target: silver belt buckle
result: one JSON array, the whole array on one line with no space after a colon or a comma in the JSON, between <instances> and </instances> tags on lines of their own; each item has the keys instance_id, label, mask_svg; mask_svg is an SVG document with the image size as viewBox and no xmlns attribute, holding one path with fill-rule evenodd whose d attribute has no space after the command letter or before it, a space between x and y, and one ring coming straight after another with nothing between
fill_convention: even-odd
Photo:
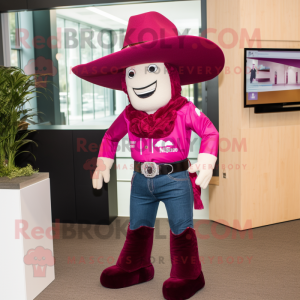
<instances>
[{"instance_id":1,"label":"silver belt buckle","mask_svg":"<svg viewBox=\"0 0 300 300\"><path fill-rule=\"evenodd\" d=\"M148 178L152 178L159 174L159 165L158 165L154 162L145 162L141 164L141 172L144 176Z\"/></svg>"}]
</instances>

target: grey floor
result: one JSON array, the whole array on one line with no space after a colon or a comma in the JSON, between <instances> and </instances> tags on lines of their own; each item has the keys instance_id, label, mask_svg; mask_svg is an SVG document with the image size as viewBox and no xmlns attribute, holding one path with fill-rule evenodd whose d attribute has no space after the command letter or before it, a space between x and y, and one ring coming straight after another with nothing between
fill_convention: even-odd
<instances>
[{"instance_id":1,"label":"grey floor","mask_svg":"<svg viewBox=\"0 0 300 300\"><path fill-rule=\"evenodd\" d=\"M206 224L200 224L198 232L202 235L198 237L199 253L201 257L203 270L207 285L191 299L208 299L225 300L244 299L259 300L300 299L300 219L245 231L245 237L241 237L240 232L219 224L210 221ZM89 237L80 234L84 225L75 225L76 237L67 238L62 235L71 233L66 231L66 224L61 224L61 238L54 241L54 253L56 261L55 269L56 279L35 299L40 300L65 299L87 299L94 300L99 299L116 300L163 299L161 288L163 283L168 277L170 271L169 240L169 227L166 219L157 219L152 257L156 275L152 281L120 290L112 290L102 287L99 282L99 276L102 270L110 265L117 258L125 240L124 231L128 222L127 218L118 218L109 226L92 226L87 231ZM221 239L222 235L227 236Z\"/></svg>"}]
</instances>

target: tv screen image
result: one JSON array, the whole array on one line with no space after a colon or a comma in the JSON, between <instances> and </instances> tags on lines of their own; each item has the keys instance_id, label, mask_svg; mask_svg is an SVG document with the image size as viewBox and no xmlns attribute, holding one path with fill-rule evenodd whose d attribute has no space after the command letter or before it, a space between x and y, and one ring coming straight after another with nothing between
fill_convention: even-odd
<instances>
[{"instance_id":1,"label":"tv screen image","mask_svg":"<svg viewBox=\"0 0 300 300\"><path fill-rule=\"evenodd\" d=\"M244 90L245 94L244 105L245 107L272 104L294 104L300 102L300 49L287 49L245 48L244 64L245 72L244 85L245 83Z\"/></svg>"}]
</instances>

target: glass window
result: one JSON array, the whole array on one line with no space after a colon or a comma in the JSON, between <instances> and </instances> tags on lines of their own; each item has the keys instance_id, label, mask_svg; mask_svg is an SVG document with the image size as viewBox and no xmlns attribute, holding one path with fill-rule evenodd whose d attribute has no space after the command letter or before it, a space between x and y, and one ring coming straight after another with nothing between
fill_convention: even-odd
<instances>
[{"instance_id":1,"label":"glass window","mask_svg":"<svg viewBox=\"0 0 300 300\"><path fill-rule=\"evenodd\" d=\"M47 63L51 67L49 73L43 78L49 78L55 87L50 89L49 94L53 100L37 100L36 106L43 114L43 119L48 120L50 125L72 125L86 128L112 122L124 109L129 102L126 95L121 91L116 91L93 84L81 79L72 73L71 69L76 65L86 63L122 49L127 26L130 16L139 14L154 10L164 15L174 23L178 29L180 35L186 34L200 36L201 10L200 0L194 1L173 1L85 7L67 8L55 10L27 12L25 21L25 14L22 14L22 27L29 31L27 42L34 41L30 44L32 48L30 52L23 42L25 35L22 31L22 50L19 41L19 13L10 13L10 25L11 59L12 65L22 66L22 58L27 65L33 61L31 70L35 70L35 65L39 63ZM202 106L202 83L182 87L182 95L195 104L200 110ZM45 84L47 91L51 84ZM39 101L44 103L39 105Z\"/></svg>"},{"instance_id":2,"label":"glass window","mask_svg":"<svg viewBox=\"0 0 300 300\"><path fill-rule=\"evenodd\" d=\"M94 119L94 97L93 84L87 81L83 80L81 81L82 93L82 121ZM82 64L87 63L93 60L93 56L91 44L87 42L85 42L85 38L94 35L94 30L90 27L80 24L80 30L79 34L80 38L80 63Z\"/></svg>"},{"instance_id":3,"label":"glass window","mask_svg":"<svg viewBox=\"0 0 300 300\"><path fill-rule=\"evenodd\" d=\"M18 67L20 66L19 57L19 50L15 50L11 49L11 66L15 66Z\"/></svg>"},{"instance_id":4,"label":"glass window","mask_svg":"<svg viewBox=\"0 0 300 300\"><path fill-rule=\"evenodd\" d=\"M15 12L11 12L10 14L9 12L9 25L10 37L11 57L11 66L20 67L21 67L21 57L20 53L21 49L20 45L19 30L20 26L19 25L19 13Z\"/></svg>"},{"instance_id":5,"label":"glass window","mask_svg":"<svg viewBox=\"0 0 300 300\"><path fill-rule=\"evenodd\" d=\"M94 97L94 112L95 120L99 120L101 118L105 117L105 88L97 85L93 85ZM98 28L94 30L94 34L92 38L93 51L92 52L92 60L95 60L99 58L103 57L103 50L101 46L101 43L99 43L99 38L101 38L101 30L102 29Z\"/></svg>"},{"instance_id":6,"label":"glass window","mask_svg":"<svg viewBox=\"0 0 300 300\"><path fill-rule=\"evenodd\" d=\"M80 50L79 46L75 47L76 44L69 38L73 34L78 37L79 31L79 23L67 20L65 22L64 35L65 33L66 61L67 71L68 100L67 98L68 106L68 125L76 124L82 122L82 105L83 107L82 83L81 79L80 79L72 73L71 68L81 63Z\"/></svg>"},{"instance_id":7,"label":"glass window","mask_svg":"<svg viewBox=\"0 0 300 300\"><path fill-rule=\"evenodd\" d=\"M58 49L57 57L59 64L59 87L60 109L65 121L61 124L74 125L85 124L96 124L102 118L115 115L114 106L114 91L93 84L79 78L71 72L72 67L81 64L87 63L108 54L112 53L111 38L111 30L103 29L99 27L91 26L84 22L79 22L65 16L57 14L57 28L61 35L60 47Z\"/></svg>"},{"instance_id":8,"label":"glass window","mask_svg":"<svg viewBox=\"0 0 300 300\"><path fill-rule=\"evenodd\" d=\"M60 47L58 47L58 51L56 55L56 59L58 60L58 64L59 68L58 67L59 79L59 93L60 107L61 117L62 115L61 121L61 125L65 125L69 124L69 110L68 108L69 104L67 100L68 100L68 88L67 75L68 73L66 61L66 54L64 34L62 34L63 30L65 27L65 20L60 18L57 18L57 31L60 32L61 39L60 43Z\"/></svg>"}]
</instances>

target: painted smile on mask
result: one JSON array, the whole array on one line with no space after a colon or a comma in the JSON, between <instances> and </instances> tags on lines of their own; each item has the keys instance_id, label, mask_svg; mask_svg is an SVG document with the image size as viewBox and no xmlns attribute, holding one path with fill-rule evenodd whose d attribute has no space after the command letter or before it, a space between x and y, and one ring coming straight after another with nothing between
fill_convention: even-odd
<instances>
[{"instance_id":1,"label":"painted smile on mask","mask_svg":"<svg viewBox=\"0 0 300 300\"><path fill-rule=\"evenodd\" d=\"M157 86L157 80L149 85L141 88L133 88L134 93L140 98L147 98L151 96L155 93Z\"/></svg>"}]
</instances>

